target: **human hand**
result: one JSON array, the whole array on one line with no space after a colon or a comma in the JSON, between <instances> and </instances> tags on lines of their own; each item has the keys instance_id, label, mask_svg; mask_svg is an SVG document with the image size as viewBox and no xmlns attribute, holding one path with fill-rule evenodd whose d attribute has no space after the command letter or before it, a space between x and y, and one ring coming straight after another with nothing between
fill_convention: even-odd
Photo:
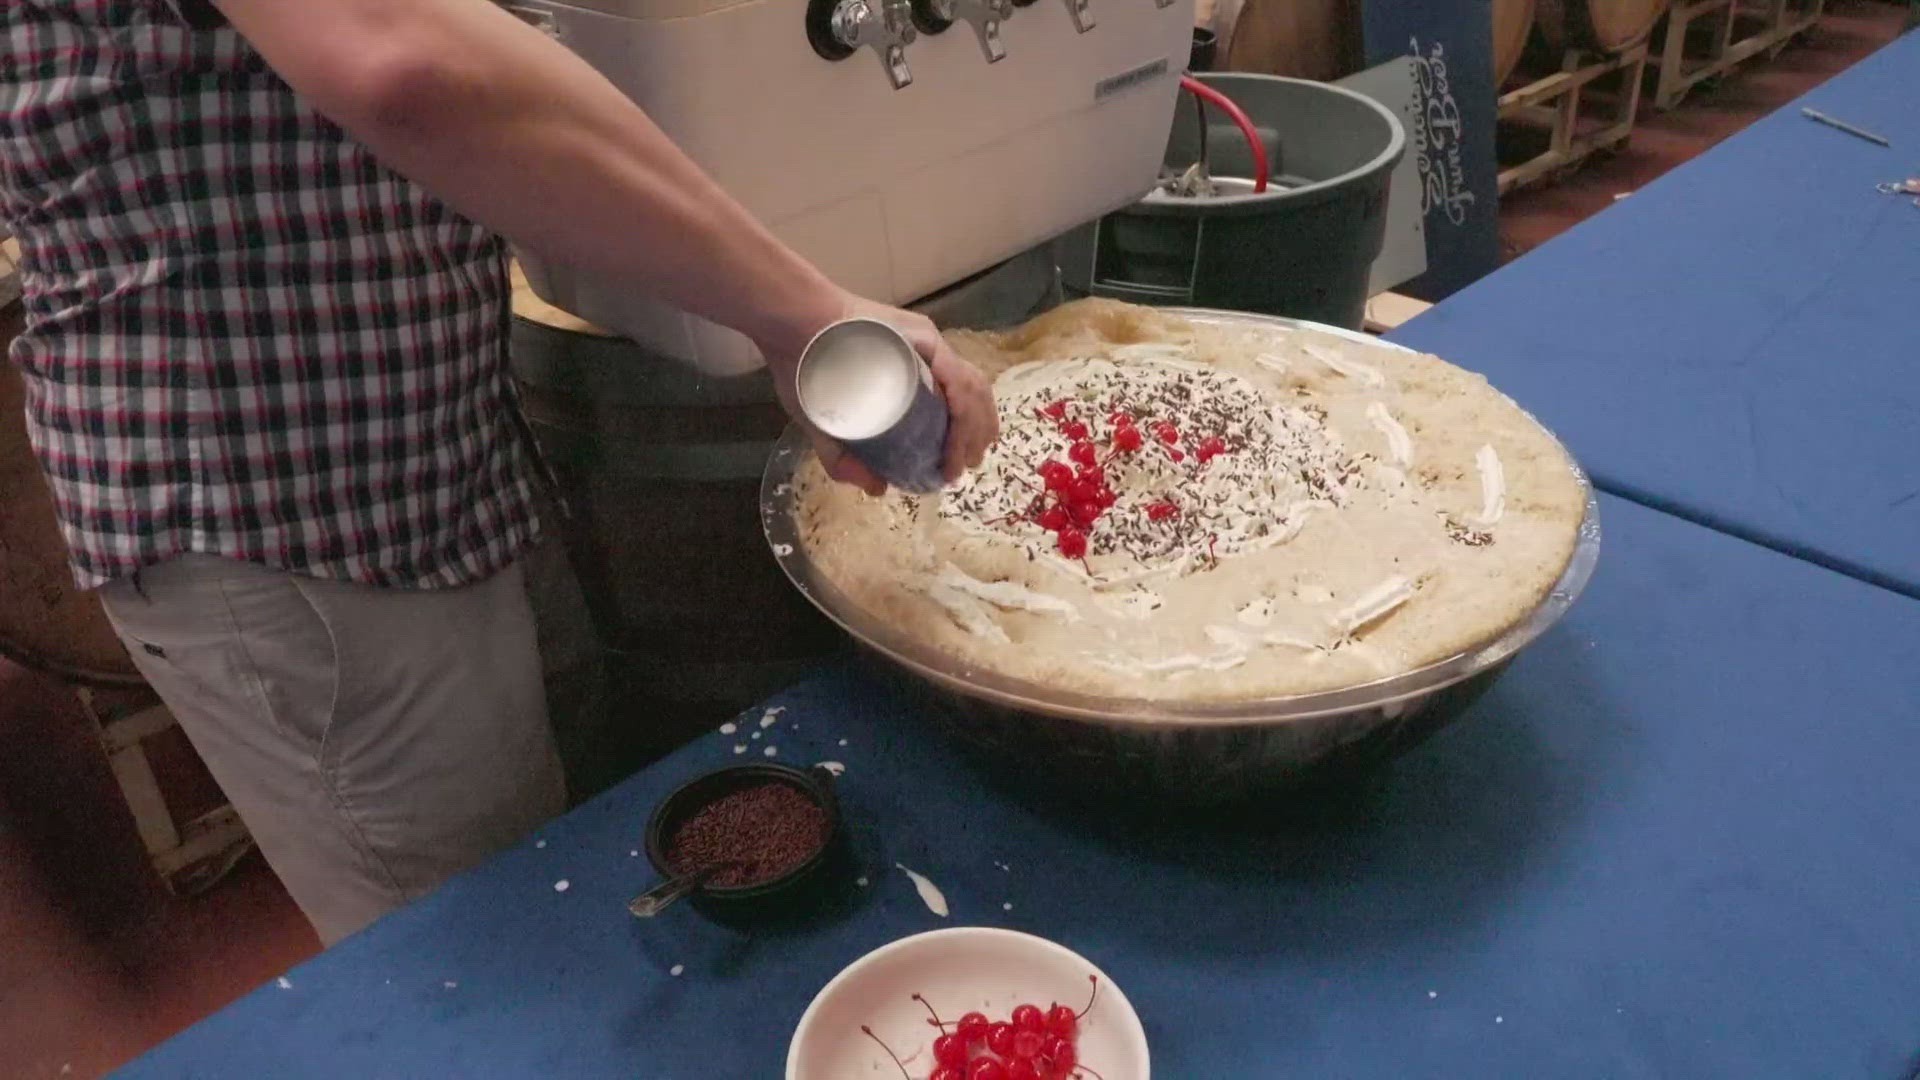
<instances>
[{"instance_id":1,"label":"human hand","mask_svg":"<svg viewBox=\"0 0 1920 1080\"><path fill-rule=\"evenodd\" d=\"M840 318L865 318L885 322L899 331L925 359L949 409L949 422L942 470L948 482L956 480L967 470L978 466L999 434L997 411L988 379L970 363L958 356L927 317L848 294L842 302ZM790 349L767 355L782 401L790 416L807 434L824 468L833 480L852 485L876 496L884 493L888 485L837 442L810 424L799 408L795 378L800 349Z\"/></svg>"}]
</instances>

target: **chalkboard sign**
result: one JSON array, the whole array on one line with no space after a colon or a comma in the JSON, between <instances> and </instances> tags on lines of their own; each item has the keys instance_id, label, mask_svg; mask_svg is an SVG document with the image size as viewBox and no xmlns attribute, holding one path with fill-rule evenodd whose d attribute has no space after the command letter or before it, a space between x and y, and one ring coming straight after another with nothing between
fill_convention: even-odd
<instances>
[{"instance_id":1,"label":"chalkboard sign","mask_svg":"<svg viewBox=\"0 0 1920 1080\"><path fill-rule=\"evenodd\" d=\"M1398 290L1428 300L1439 300L1496 269L1499 262L1498 207L1498 167L1495 152L1497 89L1493 80L1491 0L1364 0L1363 23L1367 64L1376 65L1401 56L1413 57L1423 103L1409 136L1409 154L1415 158L1421 180L1428 252L1428 272Z\"/></svg>"}]
</instances>

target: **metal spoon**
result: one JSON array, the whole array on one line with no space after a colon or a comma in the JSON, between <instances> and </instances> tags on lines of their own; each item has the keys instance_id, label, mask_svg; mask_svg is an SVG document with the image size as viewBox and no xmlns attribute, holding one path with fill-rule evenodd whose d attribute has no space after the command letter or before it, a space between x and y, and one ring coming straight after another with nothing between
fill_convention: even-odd
<instances>
[{"instance_id":1,"label":"metal spoon","mask_svg":"<svg viewBox=\"0 0 1920 1080\"><path fill-rule=\"evenodd\" d=\"M737 865L733 862L719 862L689 873L670 878L630 901L628 910L637 918L652 918L680 899L704 885L721 872Z\"/></svg>"}]
</instances>

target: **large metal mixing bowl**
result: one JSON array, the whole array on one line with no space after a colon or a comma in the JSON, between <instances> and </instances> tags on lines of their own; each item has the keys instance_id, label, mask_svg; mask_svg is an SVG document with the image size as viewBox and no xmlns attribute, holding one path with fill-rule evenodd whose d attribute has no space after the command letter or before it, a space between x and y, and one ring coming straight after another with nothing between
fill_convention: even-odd
<instances>
[{"instance_id":1,"label":"large metal mixing bowl","mask_svg":"<svg viewBox=\"0 0 1920 1080\"><path fill-rule=\"evenodd\" d=\"M1587 504L1573 557L1551 591L1528 617L1493 640L1408 673L1337 691L1219 704L1111 698L1069 692L971 667L905 634L856 605L811 561L799 536L793 476L812 452L797 431L788 431L770 459L762 484L763 523L776 559L798 589L860 644L936 690L947 707L935 711L942 726L990 765L1043 781L1116 795L1146 795L1194 806L1219 805L1357 774L1401 754L1453 719L1496 678L1513 656L1556 623L1584 590L1597 564L1601 538L1597 502L1587 484ZM1175 309L1198 322L1281 330L1312 329L1378 345L1378 339L1317 324L1266 316Z\"/></svg>"}]
</instances>

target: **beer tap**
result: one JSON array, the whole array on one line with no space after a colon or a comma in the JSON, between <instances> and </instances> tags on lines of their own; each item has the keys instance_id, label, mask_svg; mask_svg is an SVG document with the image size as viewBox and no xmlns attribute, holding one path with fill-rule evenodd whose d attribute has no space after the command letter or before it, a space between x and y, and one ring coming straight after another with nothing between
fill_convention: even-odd
<instances>
[{"instance_id":1,"label":"beer tap","mask_svg":"<svg viewBox=\"0 0 1920 1080\"><path fill-rule=\"evenodd\" d=\"M914 0L915 21L921 30L931 34L943 32L959 19L972 24L988 62L996 62L1007 55L1000 29L1011 15L1015 0Z\"/></svg>"},{"instance_id":2,"label":"beer tap","mask_svg":"<svg viewBox=\"0 0 1920 1080\"><path fill-rule=\"evenodd\" d=\"M850 51L871 46L881 58L894 89L903 89L913 81L904 50L917 36L909 0L842 0L833 9L830 22L832 36L837 43Z\"/></svg>"}]
</instances>

